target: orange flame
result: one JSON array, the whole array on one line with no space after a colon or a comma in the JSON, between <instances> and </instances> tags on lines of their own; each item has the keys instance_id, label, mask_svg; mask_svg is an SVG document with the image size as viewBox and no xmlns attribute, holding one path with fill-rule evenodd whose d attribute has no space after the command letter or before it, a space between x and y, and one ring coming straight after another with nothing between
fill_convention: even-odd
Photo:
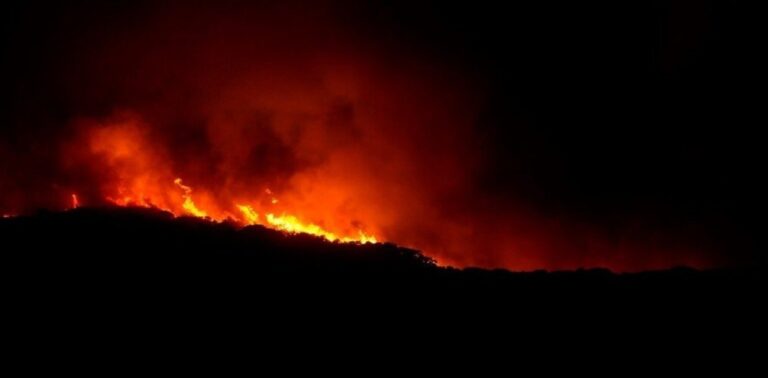
<instances>
[{"instance_id":1,"label":"orange flame","mask_svg":"<svg viewBox=\"0 0 768 378\"><path fill-rule=\"evenodd\" d=\"M288 233L311 234L333 242L377 243L379 239L359 222L360 213L345 199L352 195L345 192L347 183L326 182L325 191L304 193L288 190L273 191L269 188L258 189L246 187L229 178L222 181L211 181L194 189L175 173L176 167L163 146L155 142L148 126L139 118L132 114L120 114L105 124L84 124L85 140L74 146L73 153L85 159L85 163L97 166L99 170L106 172L100 191L106 200L120 206L136 206L157 208L178 216L185 215L221 222L226 220L235 221L243 225L259 225ZM297 177L291 184L301 187L316 189L316 186L307 186ZM79 206L79 199L72 193L72 208ZM83 144L89 147L83 155L80 149ZM200 181L201 175L192 176Z\"/></svg>"},{"instance_id":2,"label":"orange flame","mask_svg":"<svg viewBox=\"0 0 768 378\"><path fill-rule=\"evenodd\" d=\"M185 210L190 214L197 217L207 217L207 213L201 210L196 206L191 197L191 193L192 191L190 187L182 184L182 178L176 178L173 183L183 190L183 194L182 197L184 201L182 205Z\"/></svg>"},{"instance_id":3,"label":"orange flame","mask_svg":"<svg viewBox=\"0 0 768 378\"><path fill-rule=\"evenodd\" d=\"M268 224L277 229L292 233L305 233L323 237L330 241L352 242L369 243L375 243L378 241L374 236L365 234L362 230L358 230L358 237L339 237L333 233L325 230L319 226L312 224L305 224L300 221L294 216L284 214L279 216L270 213L266 214Z\"/></svg>"},{"instance_id":4,"label":"orange flame","mask_svg":"<svg viewBox=\"0 0 768 378\"><path fill-rule=\"evenodd\" d=\"M226 212L221 216L209 216L209 212L202 209L195 203L192 197L192 188L183 184L182 178L175 178L172 183L183 192L179 198L181 208L185 214L215 221L223 221L227 219L233 219L245 225L259 225L293 234L297 233L314 235L332 242L353 243L377 243L378 239L374 235L367 233L359 228L356 234L344 236L339 235L313 223L304 222L294 215L286 214L276 215L272 213L266 213L263 222L258 212L252 206L244 204L234 204L242 216L236 216ZM113 203L120 206L132 206L155 207L168 211L179 216L179 212L155 205L150 201L139 196L126 195L118 199L108 198ZM279 202L277 198L271 197L269 203L274 204ZM73 207L76 207L76 195L73 194ZM267 189L268 195L273 193Z\"/></svg>"},{"instance_id":5,"label":"orange flame","mask_svg":"<svg viewBox=\"0 0 768 378\"><path fill-rule=\"evenodd\" d=\"M263 222L259 214L252 206L243 204L234 204L243 216L235 216L229 213L222 216L213 217L209 216L208 212L198 207L192 198L192 188L183 184L182 178L175 178L172 183L183 191L179 198L184 214L207 219L214 221L235 220L244 225L259 225L292 234L308 234L320 237L332 242L353 243L378 243L378 238L358 228L356 236L340 236L316 224L303 222L294 215L286 214L277 215L267 212ZM181 213L156 204L152 200L141 195L133 195L125 188L120 187L118 191L123 195L119 198L107 197L106 199L116 205L124 207L130 206L153 207L170 212L177 216ZM77 193L71 193L71 208L75 209L81 206ZM274 204L279 202L277 198L270 196L269 203ZM13 214L2 214L2 218L12 218ZM266 194L273 195L272 190L266 189Z\"/></svg>"}]
</instances>

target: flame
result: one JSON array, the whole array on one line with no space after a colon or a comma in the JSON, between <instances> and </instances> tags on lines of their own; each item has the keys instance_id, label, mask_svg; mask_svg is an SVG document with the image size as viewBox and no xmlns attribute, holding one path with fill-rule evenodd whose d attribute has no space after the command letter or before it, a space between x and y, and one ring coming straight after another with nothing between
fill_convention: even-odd
<instances>
[{"instance_id":1,"label":"flame","mask_svg":"<svg viewBox=\"0 0 768 378\"><path fill-rule=\"evenodd\" d=\"M79 202L78 197L74 192L72 195L71 193L72 205L72 209L75 209L79 207Z\"/></svg>"},{"instance_id":2,"label":"flame","mask_svg":"<svg viewBox=\"0 0 768 378\"><path fill-rule=\"evenodd\" d=\"M182 205L185 210L190 214L194 216L204 218L208 216L206 212L198 208L192 200L191 195L192 189L188 186L184 185L181 178L176 178L173 183L184 191L182 197L184 201Z\"/></svg>"},{"instance_id":3,"label":"flame","mask_svg":"<svg viewBox=\"0 0 768 378\"><path fill-rule=\"evenodd\" d=\"M222 212L220 216L211 216L215 211L207 211L198 206L192 198L192 188L184 184L182 179L177 177L172 181L176 188L181 189L182 193L178 197L181 213L195 217L209 219L213 221L235 220L244 225L259 225L293 234L308 234L320 237L332 242L353 243L377 243L378 239L374 235L367 233L361 229L351 236L341 236L318 225L310 222L305 222L293 215L284 213L277 215L267 212L263 222L258 212L251 205L243 204L234 204L234 208L238 209L241 215L237 216L227 212ZM149 199L141 195L127 194L117 198L107 197L110 202L120 206L156 207L170 212L178 216L180 212L167 207L157 205ZM270 197L269 202L274 205L279 202L278 198ZM77 197L73 193L73 207L77 206L76 201ZM266 193L271 195L272 191L267 188ZM120 192L125 193L125 189L121 188Z\"/></svg>"},{"instance_id":4,"label":"flame","mask_svg":"<svg viewBox=\"0 0 768 378\"><path fill-rule=\"evenodd\" d=\"M107 169L112 175L102 189L106 200L120 206L135 206L157 208L171 213L176 216L185 215L216 221L233 220L243 225L259 225L289 233L302 233L314 235L335 242L376 243L378 239L364 230L355 222L345 221L343 214L304 208L304 205L323 206L323 201L280 201L276 192L269 188L261 190L240 189L224 192L218 183L212 181L201 190L195 190L180 177L174 174L167 155L153 141L142 121L127 115L107 125L96 127L87 135L90 155L85 155L89 161L93 159L100 164L105 164ZM76 195L72 193L72 207L80 206ZM305 219L308 214L312 220Z\"/></svg>"},{"instance_id":5,"label":"flame","mask_svg":"<svg viewBox=\"0 0 768 378\"><path fill-rule=\"evenodd\" d=\"M245 205L237 205L237 207L242 213L244 217L244 220L249 224L258 224L259 222L259 217L258 213L254 211L254 210L251 206Z\"/></svg>"},{"instance_id":6,"label":"flame","mask_svg":"<svg viewBox=\"0 0 768 378\"><path fill-rule=\"evenodd\" d=\"M269 213L266 216L268 224L277 229L292 233L305 233L320 236L330 241L352 242L369 243L375 243L378 241L374 236L365 234L362 230L358 230L358 237L339 237L333 233L325 230L319 226L314 224L305 224L300 221L294 216L284 214L279 216Z\"/></svg>"},{"instance_id":7,"label":"flame","mask_svg":"<svg viewBox=\"0 0 768 378\"><path fill-rule=\"evenodd\" d=\"M377 239L373 236L365 233L361 230L358 230L358 237L340 237L333 233L328 231L317 225L312 223L306 224L302 222L295 216L284 214L277 216L271 213L266 213L266 223L260 222L259 215L251 206L239 204L237 207L243 215L243 221L249 224L259 224L290 233L304 233L322 237L330 241L372 243L376 243Z\"/></svg>"}]
</instances>

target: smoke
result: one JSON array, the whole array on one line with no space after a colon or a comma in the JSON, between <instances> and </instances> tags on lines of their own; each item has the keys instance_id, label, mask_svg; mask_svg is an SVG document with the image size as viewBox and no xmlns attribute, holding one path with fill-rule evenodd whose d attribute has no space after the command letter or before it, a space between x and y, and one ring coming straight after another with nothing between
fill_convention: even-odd
<instances>
[{"instance_id":1,"label":"smoke","mask_svg":"<svg viewBox=\"0 0 768 378\"><path fill-rule=\"evenodd\" d=\"M219 218L233 214L235 204L246 203L264 211L285 212L338 233L351 234L358 228L377 235L380 239L428 249L431 245L454 244L443 239L467 220L441 213L443 206L466 196L474 169L480 163L473 145L473 130L478 112L478 86L456 70L424 57L408 55L395 47L373 46L339 27L340 21L330 16L307 18L306 10L284 9L249 9L247 14L226 13L219 16L187 7L170 11L157 10L143 21L140 28L129 28L87 50L88 60L74 55L74 72L64 77L82 79L67 85L75 92L71 96L89 104L101 101L106 105L97 116L79 116L71 122L75 137L63 148L62 157L70 171L88 170L99 188L97 196L84 197L83 202L110 198L183 212L172 198L179 195L172 182L178 176L191 190L198 207Z\"/></svg>"},{"instance_id":2,"label":"smoke","mask_svg":"<svg viewBox=\"0 0 768 378\"><path fill-rule=\"evenodd\" d=\"M462 67L400 40L385 38L345 18L351 13L338 6L258 5L227 4L220 6L167 3L106 12L110 17L85 18L86 25L65 25L62 49L51 68L54 79L47 83L63 112L48 119L37 119L24 112L15 122L44 124L45 134L24 132L20 143L31 148L25 152L9 143L1 144L3 210L19 212L39 207L62 208L76 192L82 204L96 204L108 200L150 204L183 213L177 198L182 194L174 179L181 178L198 208L219 219L237 213L236 204L247 204L265 212L284 212L345 236L362 229L382 240L417 248L445 264L523 269L599 266L633 270L682 264L709 265L691 245L677 245L664 234L653 239L653 225L635 225L636 234L621 229L613 233L567 218L545 216L505 195L485 192L477 178L489 165L488 145L478 126L486 107L485 84L481 77Z\"/></svg>"}]
</instances>

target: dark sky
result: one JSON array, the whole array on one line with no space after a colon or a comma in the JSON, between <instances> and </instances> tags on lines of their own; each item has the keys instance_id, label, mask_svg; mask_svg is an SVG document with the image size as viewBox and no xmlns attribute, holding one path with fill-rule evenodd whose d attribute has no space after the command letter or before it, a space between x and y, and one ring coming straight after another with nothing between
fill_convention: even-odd
<instances>
[{"instance_id":1,"label":"dark sky","mask_svg":"<svg viewBox=\"0 0 768 378\"><path fill-rule=\"evenodd\" d=\"M294 61L328 51L330 56L359 56L354 67L371 67L379 75L371 88L381 88L387 77L405 77L405 83L386 87L387 94L403 89L416 93L422 82L426 97L455 92L464 94L437 99L422 106L416 94L413 106L426 117L466 97L467 110L446 110L445 118L472 117L471 130L435 123L426 132L439 135L444 127L467 144L456 151L474 162L462 165L460 190L448 184L427 192L431 200L423 212L478 223L506 224L487 232L473 229L467 233L493 242L476 244L483 251L459 252L447 247L445 260L461 264L518 268L567 268L604 265L627 271L681 264L705 266L753 262L764 258L764 232L760 225L766 209L765 152L759 130L764 126L761 50L757 12L734 2L697 1L635 2L475 2L451 5L444 1L344 2L197 2L12 2L2 5L2 107L0 111L0 211L56 206L50 188L70 184L82 191L89 179L61 168L60 144L73 138L73 119L107 117L116 109L128 108L158 123L193 123L210 115L168 116L190 104L210 104L220 83L255 64L264 72L284 72L265 63L260 51L268 51L277 66L292 66ZM517 251L533 244L529 252L487 252L519 230L532 230L534 242L516 244ZM300 170L302 156L288 148L291 164L249 174L271 177ZM176 142L195 137L169 126L159 137ZM389 232L417 245L432 239L392 228ZM343 118L347 108L360 112L360 102L351 101L331 113ZM210 45L220 45L226 60L208 59ZM421 137L404 131L395 131L393 140ZM283 150L271 147L260 155L268 160ZM616 257L610 249L617 246L632 256ZM451 141L423 147L454 149ZM438 166L459 164L448 158L435 160ZM392 165L407 164L410 158L397 157ZM452 233L453 224L434 233ZM198 20L211 18L218 21L200 24ZM402 156L430 157L413 152ZM252 42L259 46L241 53ZM461 240L461 251L472 243Z\"/></svg>"}]
</instances>

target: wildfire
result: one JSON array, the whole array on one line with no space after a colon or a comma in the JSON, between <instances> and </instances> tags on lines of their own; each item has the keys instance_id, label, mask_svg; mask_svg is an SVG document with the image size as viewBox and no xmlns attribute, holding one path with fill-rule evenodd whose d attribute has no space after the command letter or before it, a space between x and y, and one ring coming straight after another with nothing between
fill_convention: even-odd
<instances>
[{"instance_id":1,"label":"wildfire","mask_svg":"<svg viewBox=\"0 0 768 378\"><path fill-rule=\"evenodd\" d=\"M172 181L176 188L181 189L181 194L176 197L179 206L177 211L165 206L155 205L161 201L153 201L144 194L136 195L126 192L124 188L120 190L121 196L117 198L110 197L106 198L113 203L120 206L131 206L154 207L168 211L176 215L184 214L215 221L234 220L244 225L259 225L289 233L300 233L318 236L332 242L353 243L377 243L378 241L376 237L359 229L351 236L342 236L313 223L303 221L294 215L283 213L276 215L271 212L265 213L263 219L251 205L237 203L233 204L240 214L234 215L228 212L205 210L192 199L192 188L184 184L181 178L177 178ZM280 201L273 196L271 191L267 188L266 193L270 196L268 202L274 206ZM72 194L73 207L78 207L77 196Z\"/></svg>"},{"instance_id":2,"label":"wildfire","mask_svg":"<svg viewBox=\"0 0 768 378\"><path fill-rule=\"evenodd\" d=\"M359 213L348 211L348 205L332 191L309 197L300 196L294 191L273 191L269 188L256 188L240 185L237 177L226 176L223 181L213 181L204 186L194 188L176 174L167 148L154 142L150 127L134 114L128 113L117 115L105 125L84 124L83 140L73 145L70 155L81 158L80 164L95 165L108 172L101 189L103 198L119 206L135 206L156 208L178 216L187 215L214 221L234 221L242 225L259 225L288 233L302 233L314 235L335 242L374 243L378 240L358 223ZM73 193L71 207L79 207L79 199ZM238 157L235 162L227 160L226 165L235 164L245 157ZM84 152L82 146L88 147Z\"/></svg>"},{"instance_id":3,"label":"wildfire","mask_svg":"<svg viewBox=\"0 0 768 378\"><path fill-rule=\"evenodd\" d=\"M323 237L330 241L352 242L371 243L375 243L378 241L374 236L365 234L362 230L358 230L358 237L339 237L333 233L329 232L314 224L304 224L295 217L290 215L285 215L275 216L274 214L268 213L266 217L268 224L277 229L292 233L305 233Z\"/></svg>"},{"instance_id":4,"label":"wildfire","mask_svg":"<svg viewBox=\"0 0 768 378\"><path fill-rule=\"evenodd\" d=\"M257 212L251 207L246 205L237 205L237 207L242 213L244 217L244 220L249 224L258 224L259 216Z\"/></svg>"},{"instance_id":5,"label":"wildfire","mask_svg":"<svg viewBox=\"0 0 768 378\"><path fill-rule=\"evenodd\" d=\"M192 200L191 195L192 190L189 186L183 185L181 178L176 178L173 183L184 191L182 197L184 200L182 206L188 213L197 217L207 217L207 213L199 209Z\"/></svg>"}]
</instances>

